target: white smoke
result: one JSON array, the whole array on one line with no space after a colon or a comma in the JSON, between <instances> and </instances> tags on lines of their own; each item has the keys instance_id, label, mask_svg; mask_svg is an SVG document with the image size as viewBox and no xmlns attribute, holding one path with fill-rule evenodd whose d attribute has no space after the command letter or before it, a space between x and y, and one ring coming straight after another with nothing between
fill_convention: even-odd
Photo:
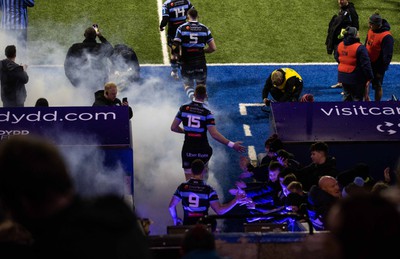
<instances>
[{"instance_id":1,"label":"white smoke","mask_svg":"<svg viewBox=\"0 0 400 259\"><path fill-rule=\"evenodd\" d=\"M167 74L144 74L142 83L134 83L117 93L119 98L127 97L130 104L134 111L134 115L131 120L134 156L134 206L139 217L149 218L154 222L150 228L151 235L165 234L167 226L173 224L168 209L169 202L178 185L185 180L184 174L181 165L181 148L183 143L184 135L170 131L170 125L182 103L188 101L184 94L181 82L172 81L169 76L169 69L160 70ZM63 67L66 51L56 44L45 42L34 42L29 48L35 52L30 54L31 60L27 61L30 80L26 85L28 95L25 103L25 107L33 107L38 98L43 97L48 100L50 106L93 106L95 90L102 90L102 85L97 89L74 88L65 75ZM107 168L103 167L104 152L96 147L86 147L70 150L64 147L62 149L68 163L78 191L85 196L92 196L111 192L115 193L128 192L125 181L125 174L120 164L113 168ZM214 154L209 164L210 170L208 183L214 187L220 195L220 199L223 200L223 193L220 186L216 181L213 173L226 174L226 169L222 166L226 161L226 148L221 145L213 145ZM59 139L82 138L82 143L85 143L85 137L70 132L59 134ZM0 48L13 44L0 37ZM183 216L182 207L178 206L178 215ZM16 63L23 63L18 55L18 48ZM75 42L81 42L84 38L78 38ZM5 58L4 53L0 58Z\"/></svg>"}]
</instances>

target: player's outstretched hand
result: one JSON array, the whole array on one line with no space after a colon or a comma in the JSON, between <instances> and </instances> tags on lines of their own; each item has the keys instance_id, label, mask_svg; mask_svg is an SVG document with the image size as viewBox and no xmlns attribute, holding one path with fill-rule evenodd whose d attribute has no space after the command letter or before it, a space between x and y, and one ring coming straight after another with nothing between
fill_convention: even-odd
<instances>
[{"instance_id":1,"label":"player's outstretched hand","mask_svg":"<svg viewBox=\"0 0 400 259\"><path fill-rule=\"evenodd\" d=\"M244 143L241 141L236 141L234 144L233 149L238 152L244 152L246 151L246 147L240 144Z\"/></svg>"}]
</instances>

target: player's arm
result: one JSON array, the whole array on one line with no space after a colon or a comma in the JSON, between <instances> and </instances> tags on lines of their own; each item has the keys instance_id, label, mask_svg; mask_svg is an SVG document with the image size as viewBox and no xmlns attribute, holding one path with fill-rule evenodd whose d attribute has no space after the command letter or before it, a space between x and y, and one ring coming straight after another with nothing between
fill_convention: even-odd
<instances>
[{"instance_id":1,"label":"player's arm","mask_svg":"<svg viewBox=\"0 0 400 259\"><path fill-rule=\"evenodd\" d=\"M215 51L216 51L216 45L214 40L213 39L207 43L208 47L205 49L204 50L205 53L211 53Z\"/></svg>"},{"instance_id":2,"label":"player's arm","mask_svg":"<svg viewBox=\"0 0 400 259\"><path fill-rule=\"evenodd\" d=\"M217 129L215 125L208 125L207 128L210 134L214 139L222 144L226 145L230 147L239 152L243 152L247 149L245 147L240 144L243 142L239 141L233 142L224 137Z\"/></svg>"},{"instance_id":3,"label":"player's arm","mask_svg":"<svg viewBox=\"0 0 400 259\"><path fill-rule=\"evenodd\" d=\"M180 126L181 120L175 117L175 118L172 123L170 128L172 132L180 133L184 134L184 129L181 127Z\"/></svg>"},{"instance_id":4,"label":"player's arm","mask_svg":"<svg viewBox=\"0 0 400 259\"><path fill-rule=\"evenodd\" d=\"M245 198L245 197L244 193L239 193L238 191L235 197L235 198L228 202L223 204L220 203L219 200L215 200L210 202L210 205L213 210L219 215L225 214L226 213L232 209L239 201Z\"/></svg>"},{"instance_id":5,"label":"player's arm","mask_svg":"<svg viewBox=\"0 0 400 259\"><path fill-rule=\"evenodd\" d=\"M180 201L180 199L174 195L171 199L169 206L169 211L172 218L174 222L174 225L178 225L182 224L182 220L178 217L176 207L177 205Z\"/></svg>"},{"instance_id":6,"label":"player's arm","mask_svg":"<svg viewBox=\"0 0 400 259\"><path fill-rule=\"evenodd\" d=\"M169 16L164 16L163 15L162 20L159 26L160 31L164 31L164 27L168 24L169 18Z\"/></svg>"}]
</instances>

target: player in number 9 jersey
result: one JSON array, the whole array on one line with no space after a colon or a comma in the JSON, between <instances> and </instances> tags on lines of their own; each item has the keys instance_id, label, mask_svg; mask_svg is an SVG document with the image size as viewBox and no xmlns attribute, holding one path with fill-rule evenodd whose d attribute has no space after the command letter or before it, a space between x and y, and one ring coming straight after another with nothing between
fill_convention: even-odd
<instances>
[{"instance_id":1,"label":"player in number 9 jersey","mask_svg":"<svg viewBox=\"0 0 400 259\"><path fill-rule=\"evenodd\" d=\"M235 205L245 200L245 196L244 192L237 192L235 198L225 204L221 204L215 190L210 186L204 183L202 179L202 175L205 169L205 164L199 159L197 159L192 162L191 167L193 174L189 180L179 185L171 199L169 206L169 211L175 225L179 225L182 224L182 220L177 216L176 206L181 200L184 214L183 225L194 225L204 216L208 215L208 210L210 206L218 215L224 214L231 210ZM215 230L216 226L216 220L204 223L212 223L212 229Z\"/></svg>"}]
</instances>

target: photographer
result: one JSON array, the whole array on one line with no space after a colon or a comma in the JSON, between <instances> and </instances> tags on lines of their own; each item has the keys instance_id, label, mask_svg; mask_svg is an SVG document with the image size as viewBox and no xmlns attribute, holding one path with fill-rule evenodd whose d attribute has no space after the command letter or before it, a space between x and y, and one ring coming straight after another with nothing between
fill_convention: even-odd
<instances>
[{"instance_id":1,"label":"photographer","mask_svg":"<svg viewBox=\"0 0 400 259\"><path fill-rule=\"evenodd\" d=\"M129 105L127 98L125 97L122 102L119 98L117 98L118 89L116 84L112 82L109 82L104 85L104 90L99 90L95 92L95 101L92 106L128 106L129 110L129 119L131 119L133 115L133 111L131 107Z\"/></svg>"},{"instance_id":2,"label":"photographer","mask_svg":"<svg viewBox=\"0 0 400 259\"><path fill-rule=\"evenodd\" d=\"M98 87L104 85L108 80L109 69L108 65L109 59L113 52L113 47L102 35L96 24L86 29L84 33L85 38L83 42L73 44L68 50L64 64L65 74L73 86L78 87L82 86L86 87L90 87L90 89L98 89ZM96 42L96 37L102 42L100 43Z\"/></svg>"}]
</instances>

